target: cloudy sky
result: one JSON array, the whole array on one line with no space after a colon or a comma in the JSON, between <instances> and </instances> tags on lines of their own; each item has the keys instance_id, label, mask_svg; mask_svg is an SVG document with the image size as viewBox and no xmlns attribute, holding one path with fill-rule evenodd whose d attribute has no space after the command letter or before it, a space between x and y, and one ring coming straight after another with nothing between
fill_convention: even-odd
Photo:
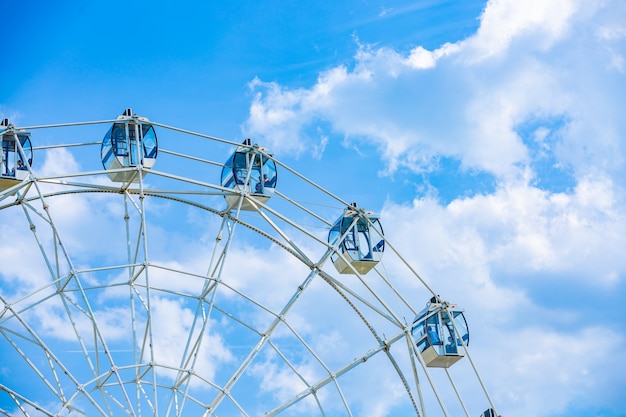
<instances>
[{"instance_id":1,"label":"cloudy sky","mask_svg":"<svg viewBox=\"0 0 626 417\"><path fill-rule=\"evenodd\" d=\"M439 294L464 306L473 332L472 351L488 389L502 416L626 417L626 314L621 304L626 296L626 187L626 120L623 114L626 86L626 3L618 0L373 1L273 2L231 1L213 5L183 0L179 2L2 2L3 28L0 76L0 115L21 126L115 118L126 106L158 122L238 142L248 136L271 149L277 158L340 197L380 213L388 240ZM0 256L6 291L10 256ZM398 415L392 406L381 406L374 415ZM228 362L233 354L225 348L212 359ZM163 299L156 312L180 308ZM72 216L89 216L89 210L74 209ZM0 382L7 383L7 371L0 369ZM411 299L418 310L426 300ZM400 290L410 292L411 284L399 284ZM64 163L81 164L68 155Z\"/></svg>"}]
</instances>

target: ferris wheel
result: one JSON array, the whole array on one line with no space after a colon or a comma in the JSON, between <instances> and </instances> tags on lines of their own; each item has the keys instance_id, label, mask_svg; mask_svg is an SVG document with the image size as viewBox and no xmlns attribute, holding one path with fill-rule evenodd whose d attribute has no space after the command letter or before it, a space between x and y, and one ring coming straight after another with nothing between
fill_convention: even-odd
<instances>
[{"instance_id":1,"label":"ferris wheel","mask_svg":"<svg viewBox=\"0 0 626 417\"><path fill-rule=\"evenodd\" d=\"M0 131L0 415L11 416L385 416L389 415L494 417L498 415L468 350L470 335L463 309L442 297L419 276L384 234L382 216L338 197L275 158L269 150L248 139L235 142L158 123L127 110L116 119L18 128L4 118ZM399 287L414 289L406 294Z\"/></svg>"}]
</instances>

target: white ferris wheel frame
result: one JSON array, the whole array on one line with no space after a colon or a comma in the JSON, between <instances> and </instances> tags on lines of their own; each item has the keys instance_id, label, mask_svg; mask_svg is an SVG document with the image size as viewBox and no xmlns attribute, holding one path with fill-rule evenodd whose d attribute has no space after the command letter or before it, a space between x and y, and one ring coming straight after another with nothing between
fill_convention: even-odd
<instances>
[{"instance_id":1,"label":"white ferris wheel frame","mask_svg":"<svg viewBox=\"0 0 626 417\"><path fill-rule=\"evenodd\" d=\"M339 243L329 244L319 228L331 228L333 219L319 214L305 202L291 198L277 188L273 198L264 203L247 193L225 188L206 179L159 170L159 160L146 179L141 165L118 169L135 173L136 182L116 183L92 180L108 177L105 169L43 175L29 165L27 178L0 192L0 223L4 212L21 211L49 271L47 283L24 294L6 294L0 285L0 339L38 380L56 400L54 404L43 404L35 397L24 394L0 373L0 394L10 397L12 409L0 407L0 414L10 416L17 412L26 415L64 416L84 413L80 406L100 416L126 415L179 416L190 415L219 416L225 402L242 416L256 415L257 411L248 409L233 392L264 351L271 350L304 388L262 410L264 416L289 415L303 401L315 402L318 415L355 415L354 402L345 392L341 382L346 375L377 357L384 357L402 387L406 403L416 416L438 415L451 416L448 405L453 403L468 417L476 412L468 409L450 371L443 370L455 398L446 398L440 392L439 384L417 350L411 333L412 319L418 311L394 285L383 269L376 267L368 280L354 269L351 281L359 284L356 290L332 268L331 255L346 256L337 251ZM127 263L86 267L77 265L51 210L57 199L94 194L115 196L123 201ZM149 242L150 224L147 199L183 204L221 218L206 275L168 268L150 257ZM311 271L293 287L291 295L279 310L267 306L230 284L222 275L231 245L238 235L238 228L245 228L286 252ZM328 364L289 320L290 313L313 282L320 279L339 296L370 334L372 343L364 347L359 355L339 366ZM212 317L217 313L257 336L221 384L207 379L197 370L200 353L207 348L205 338ZM152 318L155 293L195 303L195 313L178 365L159 363L156 352L160 336ZM128 308L131 324L131 351L120 355L109 341L95 305L95 295L111 289L128 291ZM88 377L75 369L65 353L56 351L54 338L37 328L34 312L52 302L64 312L67 326L75 336L74 346ZM262 329L222 308L218 300L218 289L234 294L271 318ZM312 379L279 347L278 330L291 332L290 336L322 371L324 376ZM338 209L348 207L348 203L264 151L257 151L276 162L281 175L300 182L326 198ZM179 274L202 283L199 295L164 287L151 280L151 274L163 271ZM392 257L429 297L437 294L417 273L393 245L385 238L386 258ZM150 121L160 132L169 132L236 149L238 143ZM168 141L160 138L159 155L217 168L223 165L202 157L170 149ZM19 129L37 133L48 129L111 124L116 120L97 121L23 127ZM485 398L486 407L495 408L464 341L462 348L476 381ZM205 201L206 197L227 195L239 194L240 204L231 210ZM86 278L91 274L122 273L127 274L127 280L98 284ZM96 146L98 141L34 147L34 152ZM340 405L333 412L318 394L331 388ZM278 200L298 213L298 222L273 205ZM157 178L172 184L172 188L153 188L147 178ZM204 384L211 392L207 400L196 395L198 384ZM251 214L240 209L244 200L257 209ZM317 229L303 225L302 216L318 224ZM426 377L429 394L425 394L420 377ZM321 249L312 256L308 245L315 245ZM90 323L91 331L85 331L84 322ZM379 330L381 320L385 323L385 331Z\"/></svg>"}]
</instances>

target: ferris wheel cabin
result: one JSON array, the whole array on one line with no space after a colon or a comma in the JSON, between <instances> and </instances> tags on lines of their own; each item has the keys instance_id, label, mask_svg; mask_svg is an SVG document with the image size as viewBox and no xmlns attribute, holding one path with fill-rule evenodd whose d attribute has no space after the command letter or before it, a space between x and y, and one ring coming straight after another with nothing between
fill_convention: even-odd
<instances>
[{"instance_id":1,"label":"ferris wheel cabin","mask_svg":"<svg viewBox=\"0 0 626 417\"><path fill-rule=\"evenodd\" d=\"M153 126L149 122L147 118L136 116L129 107L123 114L118 117L104 137L102 143L101 151L102 163L112 181L117 182L139 182L138 170L144 178L147 171L143 170L152 168L156 160L158 149L158 143L156 133ZM138 169L124 169L126 168L140 168Z\"/></svg>"},{"instance_id":2,"label":"ferris wheel cabin","mask_svg":"<svg viewBox=\"0 0 626 417\"><path fill-rule=\"evenodd\" d=\"M264 148L252 144L250 139L246 139L227 160L224 164L221 176L221 186L236 191L224 195L229 209L235 209L239 206L239 202L242 197L240 210L254 211L258 208L251 201L265 204L275 192L277 178L277 168L271 153Z\"/></svg>"},{"instance_id":3,"label":"ferris wheel cabin","mask_svg":"<svg viewBox=\"0 0 626 417\"><path fill-rule=\"evenodd\" d=\"M424 309L416 317L412 326L412 334L419 352L427 367L448 368L464 357L464 350L469 342L469 335L467 323L462 310L455 305L440 301L433 297Z\"/></svg>"},{"instance_id":4,"label":"ferris wheel cabin","mask_svg":"<svg viewBox=\"0 0 626 417\"><path fill-rule=\"evenodd\" d=\"M333 246L337 245L337 248L331 259L338 272L342 274L366 274L381 261L384 250L384 234L379 220L379 216L356 208L356 202L350 207L346 208L343 214L330 229L328 237L328 243Z\"/></svg>"},{"instance_id":5,"label":"ferris wheel cabin","mask_svg":"<svg viewBox=\"0 0 626 417\"><path fill-rule=\"evenodd\" d=\"M22 131L16 130L14 126L10 124L8 119L3 119L0 123L0 191L8 189L28 177L28 168L31 166L33 153L32 146L30 139L30 133Z\"/></svg>"},{"instance_id":6,"label":"ferris wheel cabin","mask_svg":"<svg viewBox=\"0 0 626 417\"><path fill-rule=\"evenodd\" d=\"M479 416L482 417L500 417L500 416L496 414L495 410L492 408L490 408L486 410Z\"/></svg>"}]
</instances>

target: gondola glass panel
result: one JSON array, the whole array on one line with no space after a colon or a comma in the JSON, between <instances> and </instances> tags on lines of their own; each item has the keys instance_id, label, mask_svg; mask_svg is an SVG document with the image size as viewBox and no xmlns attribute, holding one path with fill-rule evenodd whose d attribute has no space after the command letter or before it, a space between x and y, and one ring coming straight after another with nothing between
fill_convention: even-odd
<instances>
[{"instance_id":1,"label":"gondola glass panel","mask_svg":"<svg viewBox=\"0 0 626 417\"><path fill-rule=\"evenodd\" d=\"M328 239L329 244L334 246L341 239L336 251L330 258L340 274L366 274L381 260L384 249L384 237L382 227L379 221L379 216L372 213L354 209L354 205L345 210L343 214L330 229Z\"/></svg>"},{"instance_id":2,"label":"gondola glass panel","mask_svg":"<svg viewBox=\"0 0 626 417\"><path fill-rule=\"evenodd\" d=\"M153 127L146 118L133 115L131 109L127 109L113 124L103 139L101 150L102 163L112 181L117 182L139 182L138 169L117 170L125 168L141 168L141 174L144 178L147 172L143 170L152 168L156 160L158 149L158 143L156 133Z\"/></svg>"},{"instance_id":3,"label":"gondola glass panel","mask_svg":"<svg viewBox=\"0 0 626 417\"><path fill-rule=\"evenodd\" d=\"M277 177L276 164L267 150L251 144L250 139L246 139L226 161L222 170L221 185L236 191L224 194L229 208L237 209L241 198L241 210L257 210L256 206L251 202L251 198L257 203L265 204L274 193L276 187Z\"/></svg>"},{"instance_id":4,"label":"gondola glass panel","mask_svg":"<svg viewBox=\"0 0 626 417\"><path fill-rule=\"evenodd\" d=\"M492 409L494 408L490 408L486 410L479 416L482 417L497 417L496 414L496 412Z\"/></svg>"},{"instance_id":5,"label":"gondola glass panel","mask_svg":"<svg viewBox=\"0 0 626 417\"><path fill-rule=\"evenodd\" d=\"M428 367L448 368L464 357L464 349L463 345L467 346L469 342L469 334L467 324L462 310L453 305L431 301L424 310L417 315L412 326L412 334L419 352Z\"/></svg>"},{"instance_id":6,"label":"gondola glass panel","mask_svg":"<svg viewBox=\"0 0 626 417\"><path fill-rule=\"evenodd\" d=\"M4 119L0 124L0 191L8 189L28 177L28 168L32 163L33 152L30 137L30 133L22 131L16 130L13 125L9 124L8 120Z\"/></svg>"}]
</instances>

